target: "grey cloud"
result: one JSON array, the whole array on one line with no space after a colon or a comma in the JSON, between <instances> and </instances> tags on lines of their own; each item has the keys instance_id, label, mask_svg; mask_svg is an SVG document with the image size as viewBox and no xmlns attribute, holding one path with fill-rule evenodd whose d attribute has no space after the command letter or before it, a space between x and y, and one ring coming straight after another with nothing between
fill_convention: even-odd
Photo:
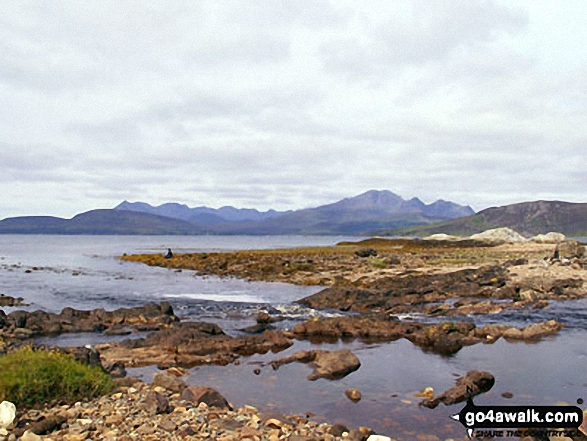
<instances>
[{"instance_id":1,"label":"grey cloud","mask_svg":"<svg viewBox=\"0 0 587 441\"><path fill-rule=\"evenodd\" d=\"M386 12L390 17L388 21L371 29L365 28L366 37L360 38L355 36L345 37L327 43L322 46L322 54L327 69L358 79L394 74L393 69L406 64L414 64L418 65L442 60L461 48L471 48L478 49L479 45L494 40L504 33L515 33L527 25L527 18L522 12L505 7L494 1L483 0L469 1L455 0L444 2L429 2L421 0L413 3L410 20L402 20L391 10Z\"/></svg>"},{"instance_id":2,"label":"grey cloud","mask_svg":"<svg viewBox=\"0 0 587 441\"><path fill-rule=\"evenodd\" d=\"M0 3L0 102L0 147L4 172L0 179L0 208L14 211L28 203L22 195L41 194L56 202L42 211L43 201L35 201L40 213L74 212L97 205L112 206L124 198L159 203L173 200L194 205L230 205L288 209L320 205L373 188L388 188L406 197L419 196L428 203L440 197L482 208L487 205L546 197L574 200L582 198L587 90L584 79L587 68L577 48L557 46L553 49L570 51L562 59L574 58L573 66L555 62L548 48L531 49L536 32L555 35L557 24L547 23L529 2L499 2L490 0L392 3L382 1L363 6L350 1L225 1L189 2L104 2Z\"/></svg>"}]
</instances>

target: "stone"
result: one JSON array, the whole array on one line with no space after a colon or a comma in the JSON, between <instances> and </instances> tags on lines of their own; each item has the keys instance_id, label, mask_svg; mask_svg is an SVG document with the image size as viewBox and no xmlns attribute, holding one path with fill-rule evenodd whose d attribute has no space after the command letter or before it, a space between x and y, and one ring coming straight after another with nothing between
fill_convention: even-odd
<instances>
[{"instance_id":1,"label":"stone","mask_svg":"<svg viewBox=\"0 0 587 441\"><path fill-rule=\"evenodd\" d=\"M418 392L413 395L416 397L418 397L432 399L434 395L434 389L431 387L425 387L425 388Z\"/></svg>"},{"instance_id":2,"label":"stone","mask_svg":"<svg viewBox=\"0 0 587 441\"><path fill-rule=\"evenodd\" d=\"M266 428L267 427L279 429L283 426L283 422L274 418L270 418L272 419L268 419L265 423Z\"/></svg>"},{"instance_id":3,"label":"stone","mask_svg":"<svg viewBox=\"0 0 587 441\"><path fill-rule=\"evenodd\" d=\"M512 328L507 329L503 334L503 338L518 340L536 340L542 337L555 334L563 328L563 325L555 320L550 320L529 325L522 329Z\"/></svg>"},{"instance_id":4,"label":"stone","mask_svg":"<svg viewBox=\"0 0 587 441\"><path fill-rule=\"evenodd\" d=\"M272 319L270 314L268 312L264 311L260 311L257 316L255 321L259 324L268 324L272 323Z\"/></svg>"},{"instance_id":5,"label":"stone","mask_svg":"<svg viewBox=\"0 0 587 441\"><path fill-rule=\"evenodd\" d=\"M170 409L169 399L163 394L156 391L150 391L147 396L145 402L145 407L150 415L162 414L169 413Z\"/></svg>"},{"instance_id":6,"label":"stone","mask_svg":"<svg viewBox=\"0 0 587 441\"><path fill-rule=\"evenodd\" d=\"M165 373L158 373L153 377L152 384L153 387L157 386L162 387L173 392L180 393L188 386L182 380L172 375Z\"/></svg>"},{"instance_id":7,"label":"stone","mask_svg":"<svg viewBox=\"0 0 587 441\"><path fill-rule=\"evenodd\" d=\"M26 430L28 431L25 431L20 439L22 441L42 441L42 438L31 431L30 430Z\"/></svg>"},{"instance_id":8,"label":"stone","mask_svg":"<svg viewBox=\"0 0 587 441\"><path fill-rule=\"evenodd\" d=\"M356 256L360 258L375 257L377 256L377 252L375 249L371 248L366 248L364 249L360 249L355 252L355 256Z\"/></svg>"},{"instance_id":9,"label":"stone","mask_svg":"<svg viewBox=\"0 0 587 441\"><path fill-rule=\"evenodd\" d=\"M469 398L480 394L486 392L492 388L496 380L493 375L484 371L470 371L463 377L459 378L456 382L456 386L446 391L437 397L432 399L424 399L419 405L430 408L436 408L441 403L448 405L456 404L465 401Z\"/></svg>"},{"instance_id":10,"label":"stone","mask_svg":"<svg viewBox=\"0 0 587 441\"><path fill-rule=\"evenodd\" d=\"M12 403L8 401L2 401L0 404L0 428L9 428L13 423L15 419L16 415L16 406Z\"/></svg>"},{"instance_id":11,"label":"stone","mask_svg":"<svg viewBox=\"0 0 587 441\"><path fill-rule=\"evenodd\" d=\"M334 379L340 379L357 370L361 364L359 359L348 348L343 350L333 351L320 350L300 351L295 353L291 356L275 360L270 363L272 367L276 370L282 365L294 362L309 363L313 363L314 371L308 377L309 380L315 380L319 378Z\"/></svg>"},{"instance_id":12,"label":"stone","mask_svg":"<svg viewBox=\"0 0 587 441\"><path fill-rule=\"evenodd\" d=\"M362 395L359 389L355 388L350 388L345 391L345 394L351 401L356 402L360 401L362 397Z\"/></svg>"},{"instance_id":13,"label":"stone","mask_svg":"<svg viewBox=\"0 0 587 441\"><path fill-rule=\"evenodd\" d=\"M470 236L470 239L473 240L493 242L514 243L526 242L528 240L522 236L518 233L511 229L506 227L502 227L504 228L499 228L487 230L481 233L474 234Z\"/></svg>"},{"instance_id":14,"label":"stone","mask_svg":"<svg viewBox=\"0 0 587 441\"><path fill-rule=\"evenodd\" d=\"M166 370L167 373L176 377L180 377L186 374L187 371L185 369L177 367L171 367Z\"/></svg>"},{"instance_id":15,"label":"stone","mask_svg":"<svg viewBox=\"0 0 587 441\"><path fill-rule=\"evenodd\" d=\"M183 400L190 401L196 404L204 403L209 406L218 408L231 410L232 408L228 402L219 392L212 388L200 386L188 386L182 393L181 397Z\"/></svg>"},{"instance_id":16,"label":"stone","mask_svg":"<svg viewBox=\"0 0 587 441\"><path fill-rule=\"evenodd\" d=\"M172 432L176 430L177 426L178 425L174 422L168 419L164 419L159 423L159 427L160 427L168 432Z\"/></svg>"},{"instance_id":17,"label":"stone","mask_svg":"<svg viewBox=\"0 0 587 441\"><path fill-rule=\"evenodd\" d=\"M567 239L564 234L555 232L550 232L546 234L539 234L531 238L530 237L530 241L538 243L551 244L555 244L563 242Z\"/></svg>"},{"instance_id":18,"label":"stone","mask_svg":"<svg viewBox=\"0 0 587 441\"><path fill-rule=\"evenodd\" d=\"M349 429L345 425L339 424L335 424L330 428L329 433L332 435L336 437L342 437L345 432L348 436Z\"/></svg>"},{"instance_id":19,"label":"stone","mask_svg":"<svg viewBox=\"0 0 587 441\"><path fill-rule=\"evenodd\" d=\"M370 435L367 439L367 441L393 441L392 439L386 436L373 434L374 435Z\"/></svg>"},{"instance_id":20,"label":"stone","mask_svg":"<svg viewBox=\"0 0 587 441\"><path fill-rule=\"evenodd\" d=\"M307 379L314 380L319 378L336 379L340 379L357 370L358 370L361 364L359 358L348 349L342 349L344 350L332 351L317 351L314 362L315 368L313 373Z\"/></svg>"},{"instance_id":21,"label":"stone","mask_svg":"<svg viewBox=\"0 0 587 441\"><path fill-rule=\"evenodd\" d=\"M365 441L371 436L375 434L375 432L371 429L367 427L361 426L359 428L351 430L349 433L349 438L352 440Z\"/></svg>"},{"instance_id":22,"label":"stone","mask_svg":"<svg viewBox=\"0 0 587 441\"><path fill-rule=\"evenodd\" d=\"M106 363L104 366L105 371L110 374L113 378L124 378L127 374L126 369L123 363L119 362L113 362L111 363Z\"/></svg>"},{"instance_id":23,"label":"stone","mask_svg":"<svg viewBox=\"0 0 587 441\"><path fill-rule=\"evenodd\" d=\"M66 417L61 415L50 415L34 423L30 426L29 430L37 435L44 435L60 429L61 425L67 421Z\"/></svg>"}]
</instances>

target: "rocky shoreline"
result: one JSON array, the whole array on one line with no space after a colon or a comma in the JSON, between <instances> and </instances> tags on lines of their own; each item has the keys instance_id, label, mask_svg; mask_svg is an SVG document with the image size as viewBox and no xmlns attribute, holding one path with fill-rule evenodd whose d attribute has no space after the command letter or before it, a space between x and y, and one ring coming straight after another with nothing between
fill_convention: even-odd
<instances>
[{"instance_id":1,"label":"rocky shoreline","mask_svg":"<svg viewBox=\"0 0 587 441\"><path fill-rule=\"evenodd\" d=\"M240 364L240 358L254 354L278 353L292 346L296 340L317 343L359 339L366 342L381 342L405 339L426 351L450 356L468 345L493 343L500 339L534 341L558 333L564 326L555 319L519 327L502 324L476 326L472 321L450 320L475 314L490 314L510 309L548 308L550 301L585 297L586 263L581 244L570 242L554 247L550 244L490 244L473 241L417 241L372 239L361 243L322 248L221 253L175 254L171 260L155 255L122 256L124 260L183 270L194 270L201 275L231 276L254 280L326 285L325 289L298 302L313 309L339 310L340 316L306 320L289 329L272 327L279 318L262 312L246 335L229 336L217 324L180 321L167 301L107 312L103 309L84 311L66 308L59 314L15 310L7 314L0 308L0 355L30 344L33 338L75 332L93 332L134 337L114 343L103 343L91 348L57 348L33 346L38 350L63 351L85 364L95 365L119 379L119 391L94 401L20 412L16 423L0 433L0 440L36 440L35 436L56 440L117 439L187 439L258 440L367 439L374 433L366 428L353 429L314 422L306 416L265 416L249 405L235 410L216 391L195 387L190 390L178 377L194 366ZM298 351L255 368L255 374L291 363L306 363L313 367L308 379L341 379L362 366L359 358L348 349ZM425 391L423 407L463 402L471 390L481 394L491 388L493 377L488 373L469 373L453 388L435 397L433 392ZM150 385L126 376L126 368L154 365L165 373ZM436 319L432 322L398 320L398 315L408 313ZM24 300L1 296L2 306L18 306ZM345 393L352 402L361 400L361 391L350 389ZM136 339L132 334L149 331L148 335Z\"/></svg>"},{"instance_id":2,"label":"rocky shoreline","mask_svg":"<svg viewBox=\"0 0 587 441\"><path fill-rule=\"evenodd\" d=\"M584 246L574 241L569 241L558 244L528 243L497 244L493 242L390 239L371 239L356 243L342 243L336 246L298 249L176 254L171 260L155 254L122 256L122 260L169 268L193 270L201 276L235 277L254 281L275 281L307 285L323 285L328 287L316 294L300 300L296 303L316 309L333 309L345 312L396 314L418 313L433 316L466 316L472 314L493 314L507 309L534 308L546 308L550 300L567 300L586 296L587 262Z\"/></svg>"},{"instance_id":3,"label":"rocky shoreline","mask_svg":"<svg viewBox=\"0 0 587 441\"><path fill-rule=\"evenodd\" d=\"M138 440L211 440L226 441L249 440L265 440L276 441L284 438L293 441L330 440L366 440L373 432L367 428L349 429L343 426L335 426L310 420L307 416L263 414L254 406L244 406L235 410L217 391L205 387L187 386L177 378L174 387L163 381L155 381L150 385L134 379L126 379L113 394L88 402L79 402L69 406L58 406L37 410L30 410L20 415L14 426L0 434L0 439L11 441L19 439L25 441L52 440L56 441L111 440L125 441Z\"/></svg>"}]
</instances>

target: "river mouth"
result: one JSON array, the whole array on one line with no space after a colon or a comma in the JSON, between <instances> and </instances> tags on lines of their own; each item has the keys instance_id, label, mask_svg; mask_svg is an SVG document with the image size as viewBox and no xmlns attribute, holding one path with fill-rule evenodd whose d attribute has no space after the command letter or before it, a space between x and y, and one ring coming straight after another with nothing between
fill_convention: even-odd
<instances>
[{"instance_id":1,"label":"river mouth","mask_svg":"<svg viewBox=\"0 0 587 441\"><path fill-rule=\"evenodd\" d=\"M519 326L550 319L560 320L566 326L559 334L535 344L509 342L501 339L493 344L482 344L466 347L450 357L426 352L404 339L393 342L372 344L359 341L314 344L300 340L285 352L240 358L238 365L208 366L192 369L186 379L189 383L214 386L235 405L252 404L264 411L305 414L352 427L363 425L399 440L413 440L423 433L441 438L467 439L463 427L448 417L460 410L463 405L428 409L419 407L414 393L426 387L433 387L437 394L453 386L456 377L474 369L490 371L497 379L493 389L475 399L475 404L500 405L549 405L564 401L574 405L580 398L587 399L586 349L587 325L587 300L562 302L551 301L547 308L538 310L507 310L497 314L450 318L450 320L473 320L476 324L503 323ZM142 243L146 238L48 238L46 243L37 243L44 238L10 238L13 253L0 262L0 293L23 298L31 304L26 309L42 309L58 313L64 306L86 309L140 306L152 301L170 301L181 320L200 320L218 323L229 335L241 335L242 329L254 324L256 316L261 309L286 318L274 326L289 329L309 317L342 313L330 311L317 311L295 305L293 301L319 291L321 287L301 287L280 283L246 282L242 280L194 277L191 271L177 271L117 261L114 256L122 251L158 250L158 243L164 246L162 238L152 239L154 243ZM253 371L262 364L296 350L350 348L362 360L359 370L340 380L306 380L311 371L310 366L294 363L274 371L266 365L257 376ZM107 337L96 332L46 338L43 343L67 346L80 346L142 335ZM349 401L343 393L349 387L360 388L363 398L357 403ZM129 374L149 378L157 368L129 369ZM417 316L404 316L404 320L424 320ZM231 245L239 249L238 239L231 238ZM513 398L507 399L500 395L505 392L513 393ZM189 244L183 244L187 249L199 249ZM447 318L425 319L439 321Z\"/></svg>"}]
</instances>

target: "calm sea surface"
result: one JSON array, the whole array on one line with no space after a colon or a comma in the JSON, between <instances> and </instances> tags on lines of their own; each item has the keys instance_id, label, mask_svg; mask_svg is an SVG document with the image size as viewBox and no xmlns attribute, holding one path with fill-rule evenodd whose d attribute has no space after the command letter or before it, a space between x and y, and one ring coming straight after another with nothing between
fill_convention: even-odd
<instances>
[{"instance_id":1,"label":"calm sea surface","mask_svg":"<svg viewBox=\"0 0 587 441\"><path fill-rule=\"evenodd\" d=\"M488 370L497 378L493 390L475 399L476 404L527 404L548 405L563 401L573 404L580 398L587 400L587 302L581 301L553 303L545 310L509 313L476 318L478 322L502 322L520 325L555 317L565 323L566 328L558 335L536 344L510 343L500 340L494 344L467 347L450 357L427 353L405 340L374 345L358 342L316 345L300 341L283 353L258 355L242 359L242 364L223 367L209 366L191 370L189 382L214 386L236 405L247 403L259 406L262 410L289 413L315 413L316 417L353 426L365 425L399 440L411 440L423 433L437 435L441 439L466 437L463 428L448 416L461 410L462 405L433 409L419 408L413 393L429 385L439 392L452 386L456 375L475 369ZM320 287L300 287L278 283L245 282L241 280L197 277L190 271L179 272L120 261L115 257L125 253L163 253L168 247L177 252L277 248L313 245L331 245L343 240L360 240L346 237L271 236L265 237L233 236L56 236L0 235L0 293L24 298L30 310L41 309L56 312L67 306L83 309L103 307L107 309L140 305L150 301L169 300L179 316L188 319L215 321L231 334L239 334L238 329L253 323L258 310L270 310L289 317L281 326L290 327L312 315L329 315L292 305L293 301L318 291ZM252 372L261 363L311 346L326 349L348 347L356 353L362 364L359 370L339 381L318 380L313 382L306 380L311 368L298 364L285 365L276 372L266 366L258 376ZM52 338L48 342L64 345L82 345L104 340L99 334L78 334ZM356 404L344 397L344 389L355 386L363 392L363 399ZM152 376L154 368L132 370L133 375ZM514 397L508 400L500 396L504 392L512 392Z\"/></svg>"}]
</instances>

